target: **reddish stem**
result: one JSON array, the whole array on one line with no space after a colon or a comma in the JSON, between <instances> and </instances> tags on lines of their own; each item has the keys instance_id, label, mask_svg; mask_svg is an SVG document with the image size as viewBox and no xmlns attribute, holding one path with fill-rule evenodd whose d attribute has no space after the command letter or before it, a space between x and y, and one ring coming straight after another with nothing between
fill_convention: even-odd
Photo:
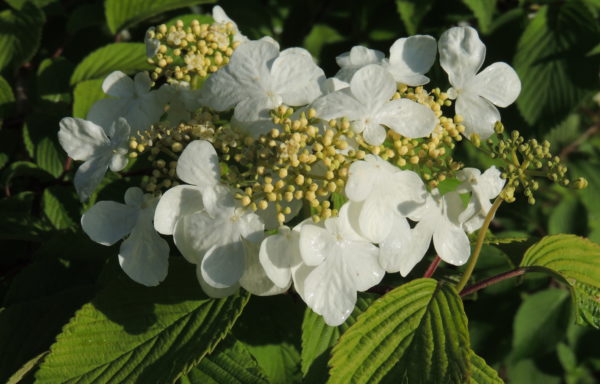
<instances>
[{"instance_id":1,"label":"reddish stem","mask_svg":"<svg viewBox=\"0 0 600 384\"><path fill-rule=\"evenodd\" d=\"M434 273L441 261L441 258L437 255L436 255L423 276L425 278L430 278Z\"/></svg>"},{"instance_id":2,"label":"reddish stem","mask_svg":"<svg viewBox=\"0 0 600 384\"><path fill-rule=\"evenodd\" d=\"M514 277L522 275L528 271L524 268L517 268L517 269L500 274L481 281L474 284L466 288L460 292L460 296L463 297L476 292L482 289L508 279Z\"/></svg>"}]
</instances>

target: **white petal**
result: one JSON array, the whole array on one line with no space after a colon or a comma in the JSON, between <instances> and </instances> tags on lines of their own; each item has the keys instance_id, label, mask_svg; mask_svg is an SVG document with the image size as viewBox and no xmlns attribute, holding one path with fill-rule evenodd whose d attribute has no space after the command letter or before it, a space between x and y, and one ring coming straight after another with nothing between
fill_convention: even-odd
<instances>
[{"instance_id":1,"label":"white petal","mask_svg":"<svg viewBox=\"0 0 600 384\"><path fill-rule=\"evenodd\" d=\"M367 143L371 145L378 146L382 144L385 140L387 132L385 128L381 125L377 123L369 123L365 128L362 133L363 137Z\"/></svg>"},{"instance_id":2,"label":"white petal","mask_svg":"<svg viewBox=\"0 0 600 384\"><path fill-rule=\"evenodd\" d=\"M108 95L115 97L124 98L130 98L135 96L135 92L134 83L132 79L124 73L120 71L114 71L106 77L102 84L102 88L104 92Z\"/></svg>"},{"instance_id":3,"label":"white petal","mask_svg":"<svg viewBox=\"0 0 600 384\"><path fill-rule=\"evenodd\" d=\"M396 91L396 83L391 74L381 66L372 64L365 67L356 72L352 79L350 86L352 93L358 101L365 105L366 111L374 111L390 99Z\"/></svg>"},{"instance_id":4,"label":"white petal","mask_svg":"<svg viewBox=\"0 0 600 384\"><path fill-rule=\"evenodd\" d=\"M378 193L365 200L362 207L359 219L360 232L365 238L374 243L380 243L387 237L391 229L396 213L394 210L390 210L389 203L385 200L388 196Z\"/></svg>"},{"instance_id":5,"label":"white petal","mask_svg":"<svg viewBox=\"0 0 600 384\"><path fill-rule=\"evenodd\" d=\"M240 285L249 292L255 295L262 296L269 296L279 294L284 292L291 286L291 279L288 278L288 285L281 287L277 286L269 277L262 265L259 259L259 251L260 243L243 240L242 243L244 247L244 272L239 281Z\"/></svg>"},{"instance_id":6,"label":"white petal","mask_svg":"<svg viewBox=\"0 0 600 384\"><path fill-rule=\"evenodd\" d=\"M241 45L235 50L228 65L228 70L239 83L244 87L250 89L267 89L270 84L270 74L268 65L273 60L278 57L279 53L278 47L271 43L263 40L249 42Z\"/></svg>"},{"instance_id":7,"label":"white petal","mask_svg":"<svg viewBox=\"0 0 600 384\"><path fill-rule=\"evenodd\" d=\"M155 230L162 234L169 235L173 234L177 221L184 215L192 214L204 209L201 189L199 187L184 185L179 185L168 190L161 197L156 208L154 219Z\"/></svg>"},{"instance_id":8,"label":"white petal","mask_svg":"<svg viewBox=\"0 0 600 384\"><path fill-rule=\"evenodd\" d=\"M240 86L239 82L231 73L226 66L209 77L204 83L201 90L201 99L204 104L218 111L224 111L233 107L241 101L247 98L246 89Z\"/></svg>"},{"instance_id":9,"label":"white petal","mask_svg":"<svg viewBox=\"0 0 600 384\"><path fill-rule=\"evenodd\" d=\"M474 133L478 134L482 140L487 139L494 131L495 122L500 121L500 114L494 105L482 98L476 95L469 93L462 93L456 100L455 108L456 114L462 116L464 120L463 124L465 127L465 135L468 139Z\"/></svg>"},{"instance_id":10,"label":"white petal","mask_svg":"<svg viewBox=\"0 0 600 384\"><path fill-rule=\"evenodd\" d=\"M456 88L461 88L466 85L468 81L472 79L481 67L485 58L486 48L479 38L476 30L471 27L454 27L443 33L439 40L440 63L443 69L448 73L450 83Z\"/></svg>"},{"instance_id":11,"label":"white petal","mask_svg":"<svg viewBox=\"0 0 600 384\"><path fill-rule=\"evenodd\" d=\"M98 155L100 148L108 146L110 142L103 128L89 121L77 118L66 117L61 120L58 135L59 142L68 155L75 160L84 161Z\"/></svg>"},{"instance_id":12,"label":"white petal","mask_svg":"<svg viewBox=\"0 0 600 384\"><path fill-rule=\"evenodd\" d=\"M226 222L232 216L236 214L236 208L239 206L234 197L235 189L219 184L212 187L202 189L204 207L210 216L215 217L224 217L228 216Z\"/></svg>"},{"instance_id":13,"label":"white petal","mask_svg":"<svg viewBox=\"0 0 600 384\"><path fill-rule=\"evenodd\" d=\"M122 155L116 154L111 157L109 165L110 170L114 172L118 172L122 170L127 166L129 157Z\"/></svg>"},{"instance_id":14,"label":"white petal","mask_svg":"<svg viewBox=\"0 0 600 384\"><path fill-rule=\"evenodd\" d=\"M304 295L307 305L318 314L322 315L326 323L331 326L336 326L342 324L353 311L356 300L356 289L344 264L342 255L335 255L314 269L307 277L304 282Z\"/></svg>"},{"instance_id":15,"label":"white petal","mask_svg":"<svg viewBox=\"0 0 600 384\"><path fill-rule=\"evenodd\" d=\"M388 180L388 184L386 189L395 195L388 198L397 206L393 207L398 210L402 216L409 216L417 209L423 205L427 196L427 192L424 183L417 173L412 171L398 171L391 175Z\"/></svg>"},{"instance_id":16,"label":"white petal","mask_svg":"<svg viewBox=\"0 0 600 384\"><path fill-rule=\"evenodd\" d=\"M433 241L435 249L441 259L450 264L459 266L465 264L470 255L470 244L466 233L458 226L445 219L441 219L438 223L433 236Z\"/></svg>"},{"instance_id":17,"label":"white petal","mask_svg":"<svg viewBox=\"0 0 600 384\"><path fill-rule=\"evenodd\" d=\"M435 60L437 44L433 37L426 35L415 35L410 37L396 40L390 49L390 65L388 69L393 75L396 81L412 86L416 86L425 84L430 80L422 75L428 72Z\"/></svg>"},{"instance_id":18,"label":"white petal","mask_svg":"<svg viewBox=\"0 0 600 384\"><path fill-rule=\"evenodd\" d=\"M364 291L380 283L385 273L378 260L379 251L377 247L370 243L365 241L357 242L352 241L347 243L343 250L343 258L350 274L348 278L352 283L356 290L360 291Z\"/></svg>"},{"instance_id":19,"label":"white petal","mask_svg":"<svg viewBox=\"0 0 600 384\"><path fill-rule=\"evenodd\" d=\"M300 242L299 240L300 253L304 262L305 263L310 266L314 266L323 262L327 257L334 242L333 236L325 229L319 226L312 224L307 224L302 226L300 233Z\"/></svg>"},{"instance_id":20,"label":"white petal","mask_svg":"<svg viewBox=\"0 0 600 384\"><path fill-rule=\"evenodd\" d=\"M138 215L138 210L132 207L112 201L100 201L85 212L81 219L82 230L94 241L100 244L109 246L115 243L129 234L137 221Z\"/></svg>"},{"instance_id":21,"label":"white petal","mask_svg":"<svg viewBox=\"0 0 600 384\"><path fill-rule=\"evenodd\" d=\"M323 93L323 94L327 94L332 93L336 91L344 89L349 87L349 83L343 81L338 78L334 77L325 80L322 84L321 89Z\"/></svg>"},{"instance_id":22,"label":"white petal","mask_svg":"<svg viewBox=\"0 0 600 384\"><path fill-rule=\"evenodd\" d=\"M125 153L129 141L131 130L130 126L125 118L119 118L111 124L107 132L111 142L111 147L114 149L125 148Z\"/></svg>"},{"instance_id":23,"label":"white petal","mask_svg":"<svg viewBox=\"0 0 600 384\"><path fill-rule=\"evenodd\" d=\"M214 298L221 298L229 296L236 293L239 289L239 284L235 284L229 287L223 288L216 288L210 285L203 279L201 270L201 266L199 263L196 267L196 275L200 285L202 289L209 297Z\"/></svg>"},{"instance_id":24,"label":"white petal","mask_svg":"<svg viewBox=\"0 0 600 384\"><path fill-rule=\"evenodd\" d=\"M220 245L215 245L207 251L201 263L201 275L208 285L217 288L226 288L232 286L238 282L244 271L244 250L241 241Z\"/></svg>"},{"instance_id":25,"label":"white petal","mask_svg":"<svg viewBox=\"0 0 600 384\"><path fill-rule=\"evenodd\" d=\"M237 211L237 215L239 215L239 219L237 222L239 230L241 235L244 239L249 240L253 242L260 243L264 236L264 224L261 218L255 213L250 210L244 210L238 207Z\"/></svg>"},{"instance_id":26,"label":"white petal","mask_svg":"<svg viewBox=\"0 0 600 384\"><path fill-rule=\"evenodd\" d=\"M374 169L372 164L366 161L356 161L349 166L348 179L345 189L345 193L350 200L358 202L365 200L371 193L377 180L377 173Z\"/></svg>"},{"instance_id":27,"label":"white petal","mask_svg":"<svg viewBox=\"0 0 600 384\"><path fill-rule=\"evenodd\" d=\"M487 199L492 199L498 196L504 187L506 180L501 177L501 172L494 166L492 166L483 173L479 182L482 186L480 194Z\"/></svg>"},{"instance_id":28,"label":"white petal","mask_svg":"<svg viewBox=\"0 0 600 384\"><path fill-rule=\"evenodd\" d=\"M418 138L428 136L433 130L438 120L431 109L423 105L408 99L395 99L387 103L380 109L374 119L379 123L387 126L396 132L408 138Z\"/></svg>"},{"instance_id":29,"label":"white petal","mask_svg":"<svg viewBox=\"0 0 600 384\"><path fill-rule=\"evenodd\" d=\"M437 220L431 218L427 218L417 223L417 225L411 230L410 241L410 247L408 251L400 261L399 269L402 276L406 277L418 262L422 260L430 246L433 234L437 224Z\"/></svg>"},{"instance_id":30,"label":"white petal","mask_svg":"<svg viewBox=\"0 0 600 384\"><path fill-rule=\"evenodd\" d=\"M282 100L286 105L295 106L305 105L311 102L321 95L320 85L320 81L324 79L324 71L316 65L311 57L295 52L282 55L273 62L271 69L271 78L273 90L282 97Z\"/></svg>"},{"instance_id":31,"label":"white petal","mask_svg":"<svg viewBox=\"0 0 600 384\"><path fill-rule=\"evenodd\" d=\"M270 115L269 111L275 108L281 104L281 98L277 95L273 95L273 98L270 99L266 97L266 93L257 93L252 95L252 97L245 99L236 106L234 113L234 118L241 123L248 124L260 120L266 120L271 121Z\"/></svg>"},{"instance_id":32,"label":"white petal","mask_svg":"<svg viewBox=\"0 0 600 384\"><path fill-rule=\"evenodd\" d=\"M197 140L188 144L180 156L177 165L177 176L186 183L198 186L202 188L206 188L216 185L219 181L220 177L219 160L216 152L213 146L209 142L201 140Z\"/></svg>"},{"instance_id":33,"label":"white petal","mask_svg":"<svg viewBox=\"0 0 600 384\"><path fill-rule=\"evenodd\" d=\"M326 120L343 117L346 117L351 120L357 119L363 117L364 113L364 107L358 100L351 95L348 88L328 94L316 100L311 106L311 107L315 109L319 118Z\"/></svg>"},{"instance_id":34,"label":"white petal","mask_svg":"<svg viewBox=\"0 0 600 384\"><path fill-rule=\"evenodd\" d=\"M146 208L140 215L138 221L130 235L121 245L119 253L119 263L126 274L135 281L146 286L155 286L165 279L168 271L168 266L169 248L168 244L154 229L152 222L153 212L153 208Z\"/></svg>"},{"instance_id":35,"label":"white petal","mask_svg":"<svg viewBox=\"0 0 600 384\"><path fill-rule=\"evenodd\" d=\"M124 197L125 204L132 207L137 208L141 208L144 201L144 193L141 188L137 187L131 187L126 190Z\"/></svg>"},{"instance_id":36,"label":"white petal","mask_svg":"<svg viewBox=\"0 0 600 384\"><path fill-rule=\"evenodd\" d=\"M278 234L265 238L261 244L259 254L259 258L267 276L278 286L282 288L289 286L291 279L291 269L292 261L300 258L299 243L299 234L286 227L281 227Z\"/></svg>"},{"instance_id":37,"label":"white petal","mask_svg":"<svg viewBox=\"0 0 600 384\"><path fill-rule=\"evenodd\" d=\"M89 110L86 116L86 119L102 127L108 131L110 126L120 117L125 117L132 109L130 99L107 98L96 101Z\"/></svg>"},{"instance_id":38,"label":"white petal","mask_svg":"<svg viewBox=\"0 0 600 384\"><path fill-rule=\"evenodd\" d=\"M139 72L135 75L134 79L135 91L137 96L141 96L149 92L152 86L152 81L148 73L149 72Z\"/></svg>"},{"instance_id":39,"label":"white petal","mask_svg":"<svg viewBox=\"0 0 600 384\"><path fill-rule=\"evenodd\" d=\"M382 51L374 50L361 46L355 46L350 51L336 57L336 61L339 66L342 67L354 66L359 68L370 64L375 64L379 63L384 59L385 55Z\"/></svg>"},{"instance_id":40,"label":"white petal","mask_svg":"<svg viewBox=\"0 0 600 384\"><path fill-rule=\"evenodd\" d=\"M101 182L108 168L109 163L111 159L110 154L105 154L103 155L93 157L81 164L76 173L74 179L74 185L79 196L82 201L87 200L96 189Z\"/></svg>"},{"instance_id":41,"label":"white petal","mask_svg":"<svg viewBox=\"0 0 600 384\"><path fill-rule=\"evenodd\" d=\"M379 261L382 268L391 273L399 272L402 266L408 262L411 256L410 248L411 238L411 229L406 219L398 215L397 214L388 235L379 245Z\"/></svg>"},{"instance_id":42,"label":"white petal","mask_svg":"<svg viewBox=\"0 0 600 384\"><path fill-rule=\"evenodd\" d=\"M185 215L178 220L173 231L173 237L175 244L183 256L189 261L196 264L200 263L207 252L214 247L229 244L236 241L239 242L239 233L233 233L225 220L230 220L227 218L219 217L217 220L209 215L206 211L199 211L192 214Z\"/></svg>"},{"instance_id":43,"label":"white petal","mask_svg":"<svg viewBox=\"0 0 600 384\"><path fill-rule=\"evenodd\" d=\"M506 107L513 103L517 98L521 90L521 83L517 74L513 68L504 62L496 62L487 67L473 78L468 84L466 88L471 92L475 93L499 107Z\"/></svg>"}]
</instances>

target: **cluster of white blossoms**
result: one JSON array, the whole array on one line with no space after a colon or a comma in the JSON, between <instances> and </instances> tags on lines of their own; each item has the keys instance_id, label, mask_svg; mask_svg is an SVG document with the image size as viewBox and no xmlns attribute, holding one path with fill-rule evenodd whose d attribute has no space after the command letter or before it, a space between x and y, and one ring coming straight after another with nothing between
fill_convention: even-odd
<instances>
[{"instance_id":1,"label":"cluster of white blossoms","mask_svg":"<svg viewBox=\"0 0 600 384\"><path fill-rule=\"evenodd\" d=\"M379 285L386 272L407 276L433 245L438 256L447 263L458 266L468 261L471 250L467 234L480 229L494 198L500 194L506 181L494 166L483 172L452 161L449 153L461 136L487 139L500 119L496 106L507 107L520 93L520 82L514 70L505 63L494 63L477 74L485 58L485 47L472 27L449 28L439 39L420 35L399 39L390 47L389 58L382 52L358 46L336 58L341 70L330 79L303 48L281 49L273 39L248 40L218 6L213 11L214 25L160 26L149 31L145 42L158 70L151 75L139 72L133 79L121 72L110 73L102 85L108 97L93 105L85 120L66 117L60 122L59 141L71 158L84 161L75 174L75 186L82 200L92 197L108 168L115 173L127 168L128 159L147 157L154 168L144 181L147 194L135 186L126 191L123 203L99 201L82 216L83 230L95 241L108 246L123 238L118 257L125 274L148 287L159 284L167 274L170 249L162 235L171 236L178 251L195 267L200 287L211 297L229 296L241 287L256 295L271 295L293 290L330 325L340 325L352 313L358 293ZM447 92L423 89L437 54L452 86ZM435 187L448 176L457 180L451 191ZM444 117L442 108L451 106L455 99L453 117ZM173 77L160 81L166 67ZM177 66L184 56L188 66L185 70ZM192 55L200 67L188 67ZM203 84L197 90L190 84ZM192 78L203 75L202 82Z\"/></svg>"}]
</instances>

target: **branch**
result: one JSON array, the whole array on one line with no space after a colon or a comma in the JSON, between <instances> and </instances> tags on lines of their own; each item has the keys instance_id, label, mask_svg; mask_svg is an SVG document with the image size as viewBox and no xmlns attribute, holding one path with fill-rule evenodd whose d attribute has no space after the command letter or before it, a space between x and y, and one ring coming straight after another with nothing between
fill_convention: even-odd
<instances>
[{"instance_id":1,"label":"branch","mask_svg":"<svg viewBox=\"0 0 600 384\"><path fill-rule=\"evenodd\" d=\"M437 268L441 261L441 259L437 254L427 269L423 276L423 278L430 278L435 272Z\"/></svg>"},{"instance_id":2,"label":"branch","mask_svg":"<svg viewBox=\"0 0 600 384\"><path fill-rule=\"evenodd\" d=\"M461 292L460 291L460 296L463 297L469 295L489 286L496 284L504 280L514 277L522 275L528 271L524 268L517 268L517 269L500 274L481 281L466 288Z\"/></svg>"}]
</instances>

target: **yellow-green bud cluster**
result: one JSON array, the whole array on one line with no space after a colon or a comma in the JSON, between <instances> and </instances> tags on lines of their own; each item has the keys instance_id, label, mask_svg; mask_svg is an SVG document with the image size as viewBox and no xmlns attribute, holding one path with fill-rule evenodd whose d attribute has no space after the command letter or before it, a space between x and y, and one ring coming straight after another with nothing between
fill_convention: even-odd
<instances>
[{"instance_id":1,"label":"yellow-green bud cluster","mask_svg":"<svg viewBox=\"0 0 600 384\"><path fill-rule=\"evenodd\" d=\"M533 178L540 175L553 182L565 187L570 186L577 189L585 188L588 184L585 179L570 180L567 176L567 167L563 164L558 156L553 156L550 150L551 143L546 140L540 143L535 139L525 140L518 131L512 131L510 135L504 136L504 126L499 121L495 128L497 140L488 139L486 143L491 151L491 157L499 159L505 163L501 177L506 179L507 183L502 196L508 203L515 200L514 193L521 189L528 200L529 204L535 204L534 192L539 189L539 182ZM474 137L473 143L477 145L477 137Z\"/></svg>"},{"instance_id":2,"label":"yellow-green bud cluster","mask_svg":"<svg viewBox=\"0 0 600 384\"><path fill-rule=\"evenodd\" d=\"M153 30L148 31L147 38L157 40L159 43L156 55L147 61L155 67L151 75L152 79L156 80L164 76L168 81L177 83L183 81L191 83L198 78L204 78L229 62L230 57L235 49L239 44L233 41L234 27L232 23L224 23L202 24L196 20L191 21L190 26L185 26L183 21L179 20L173 25L168 27L164 24L160 25Z\"/></svg>"}]
</instances>

